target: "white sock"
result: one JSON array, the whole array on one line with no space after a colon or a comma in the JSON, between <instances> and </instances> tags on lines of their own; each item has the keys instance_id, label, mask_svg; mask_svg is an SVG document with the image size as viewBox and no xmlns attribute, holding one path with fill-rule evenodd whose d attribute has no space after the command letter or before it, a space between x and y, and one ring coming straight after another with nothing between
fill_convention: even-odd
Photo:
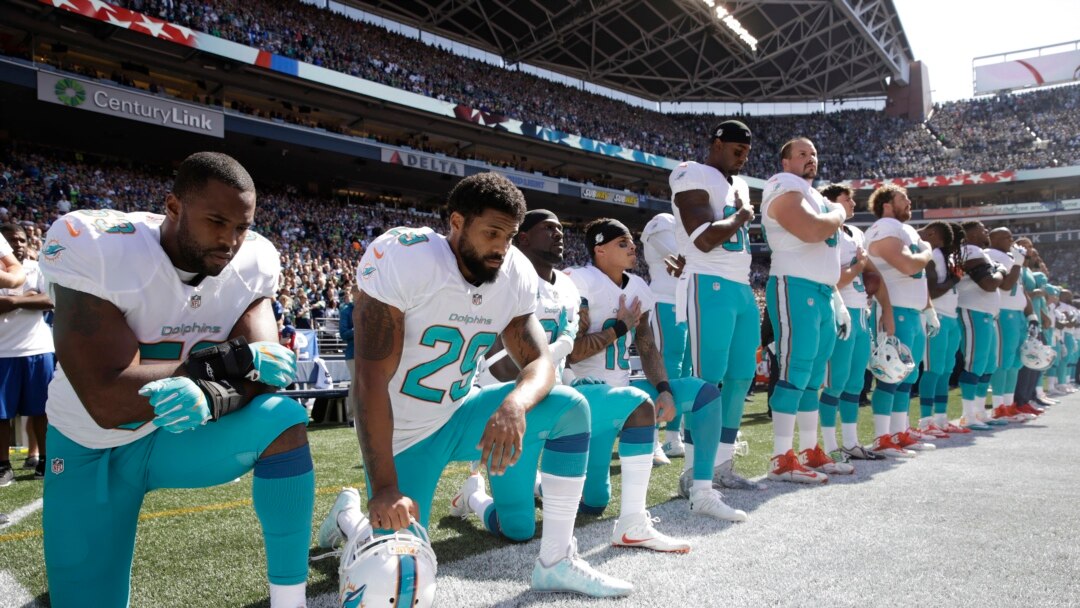
<instances>
[{"instance_id":1,"label":"white sock","mask_svg":"<svg viewBox=\"0 0 1080 608\"><path fill-rule=\"evenodd\" d=\"M837 450L838 448L836 437L836 427L826 427L822 426L821 428L823 448L827 453L829 453Z\"/></svg>"},{"instance_id":2,"label":"white sock","mask_svg":"<svg viewBox=\"0 0 1080 608\"><path fill-rule=\"evenodd\" d=\"M685 444L684 464L683 471L691 470L693 468L694 458L694 445L690 443Z\"/></svg>"},{"instance_id":3,"label":"white sock","mask_svg":"<svg viewBox=\"0 0 1080 608\"><path fill-rule=\"evenodd\" d=\"M652 467L652 455L641 455L639 456L620 457L621 473L621 506L620 517L645 513L646 498Z\"/></svg>"},{"instance_id":4,"label":"white sock","mask_svg":"<svg viewBox=\"0 0 1080 608\"><path fill-rule=\"evenodd\" d=\"M891 423L890 422L891 433L895 434L906 431L909 427L908 413L904 412L893 412L890 419Z\"/></svg>"},{"instance_id":5,"label":"white sock","mask_svg":"<svg viewBox=\"0 0 1080 608\"><path fill-rule=\"evenodd\" d=\"M1001 406L1006 404L1004 396L995 394L992 397L992 404L994 408Z\"/></svg>"},{"instance_id":6,"label":"white sock","mask_svg":"<svg viewBox=\"0 0 1080 608\"><path fill-rule=\"evenodd\" d=\"M1049 377L1047 380L1047 392L1056 390L1057 381L1056 377Z\"/></svg>"},{"instance_id":7,"label":"white sock","mask_svg":"<svg viewBox=\"0 0 1080 608\"><path fill-rule=\"evenodd\" d=\"M1014 393L1005 393L1003 396L1003 400L1006 405L1015 405L1014 397Z\"/></svg>"},{"instance_id":8,"label":"white sock","mask_svg":"<svg viewBox=\"0 0 1080 608\"><path fill-rule=\"evenodd\" d=\"M544 499L542 508L543 522L539 559L544 566L550 566L567 557L573 534L575 520L585 480L584 474L580 477L565 477L542 473L542 482Z\"/></svg>"},{"instance_id":9,"label":"white sock","mask_svg":"<svg viewBox=\"0 0 1080 608\"><path fill-rule=\"evenodd\" d=\"M890 427L891 417L888 415L880 415L876 414L873 416L874 422L874 432L875 438L890 434Z\"/></svg>"},{"instance_id":10,"label":"white sock","mask_svg":"<svg viewBox=\"0 0 1080 608\"><path fill-rule=\"evenodd\" d=\"M475 513L481 517L483 517L487 509L493 502L493 498L485 493L483 492L477 492L467 497L469 508Z\"/></svg>"},{"instance_id":11,"label":"white sock","mask_svg":"<svg viewBox=\"0 0 1080 608\"><path fill-rule=\"evenodd\" d=\"M716 456L714 463L714 466L718 466L732 459L734 451L734 444L719 443Z\"/></svg>"},{"instance_id":12,"label":"white sock","mask_svg":"<svg viewBox=\"0 0 1080 608\"><path fill-rule=\"evenodd\" d=\"M841 430L843 446L847 448L852 448L859 444L857 429L857 423L841 423Z\"/></svg>"},{"instance_id":13,"label":"white sock","mask_svg":"<svg viewBox=\"0 0 1080 608\"><path fill-rule=\"evenodd\" d=\"M306 583L302 583L291 585L279 585L270 583L270 602L271 608L304 608L306 605Z\"/></svg>"},{"instance_id":14,"label":"white sock","mask_svg":"<svg viewBox=\"0 0 1080 608\"><path fill-rule=\"evenodd\" d=\"M938 427L943 429L949 424L947 414L943 413L939 414L935 414L934 417L935 423Z\"/></svg>"},{"instance_id":15,"label":"white sock","mask_svg":"<svg viewBox=\"0 0 1080 608\"><path fill-rule=\"evenodd\" d=\"M792 449L796 419L796 415L792 414L781 413L774 410L773 414L774 436L774 455L781 455Z\"/></svg>"},{"instance_id":16,"label":"white sock","mask_svg":"<svg viewBox=\"0 0 1080 608\"><path fill-rule=\"evenodd\" d=\"M360 509L346 509L338 513L337 520L337 525L344 535L350 540L357 536L366 539L372 535L372 527L368 519Z\"/></svg>"},{"instance_id":17,"label":"white sock","mask_svg":"<svg viewBox=\"0 0 1080 608\"><path fill-rule=\"evenodd\" d=\"M818 424L820 416L818 411L799 411L796 416L799 430L799 451L801 452L807 449L814 449L818 444Z\"/></svg>"},{"instance_id":18,"label":"white sock","mask_svg":"<svg viewBox=\"0 0 1080 608\"><path fill-rule=\"evenodd\" d=\"M972 399L966 399L962 398L962 409L964 417L969 420L969 421L973 419L975 413L974 400Z\"/></svg>"},{"instance_id":19,"label":"white sock","mask_svg":"<svg viewBox=\"0 0 1080 608\"><path fill-rule=\"evenodd\" d=\"M712 480L693 480L691 488L691 495L708 492L712 491Z\"/></svg>"}]
</instances>

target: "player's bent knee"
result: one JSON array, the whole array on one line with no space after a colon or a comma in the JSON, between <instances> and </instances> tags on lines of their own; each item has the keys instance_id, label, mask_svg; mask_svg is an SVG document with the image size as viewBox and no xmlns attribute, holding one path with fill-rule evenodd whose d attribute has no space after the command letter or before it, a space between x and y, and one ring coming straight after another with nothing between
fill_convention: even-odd
<instances>
[{"instance_id":1,"label":"player's bent knee","mask_svg":"<svg viewBox=\"0 0 1080 608\"><path fill-rule=\"evenodd\" d=\"M589 432L591 422L590 409L587 400L576 390L563 386L555 386L542 403L550 403L555 408L561 411L551 432L550 436L557 437Z\"/></svg>"},{"instance_id":2,"label":"player's bent knee","mask_svg":"<svg viewBox=\"0 0 1080 608\"><path fill-rule=\"evenodd\" d=\"M654 427L656 423L656 419L654 406L651 401L647 400L638 405L630 414L624 423L623 428L647 427Z\"/></svg>"},{"instance_id":3,"label":"player's bent knee","mask_svg":"<svg viewBox=\"0 0 1080 608\"><path fill-rule=\"evenodd\" d=\"M535 536L536 526L534 513L528 512L505 514L500 511L498 525L500 534L508 540L515 542L526 542L530 540Z\"/></svg>"},{"instance_id":4,"label":"player's bent knee","mask_svg":"<svg viewBox=\"0 0 1080 608\"><path fill-rule=\"evenodd\" d=\"M703 383L696 394L692 409L692 411L697 411L712 402L720 398L721 394L720 389L713 384L707 383Z\"/></svg>"}]
</instances>

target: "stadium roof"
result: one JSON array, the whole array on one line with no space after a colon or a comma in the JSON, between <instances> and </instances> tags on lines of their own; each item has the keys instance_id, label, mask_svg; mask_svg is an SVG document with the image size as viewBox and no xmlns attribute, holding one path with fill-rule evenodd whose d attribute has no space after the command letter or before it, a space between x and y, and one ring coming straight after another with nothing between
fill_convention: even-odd
<instances>
[{"instance_id":1,"label":"stadium roof","mask_svg":"<svg viewBox=\"0 0 1080 608\"><path fill-rule=\"evenodd\" d=\"M705 101L750 102L802 101L883 96L887 90L886 77L906 84L912 53L892 0L552 0L345 0L346 4L497 54L510 64L523 62L655 101ZM757 41L755 51L719 18L711 4L726 9Z\"/></svg>"}]
</instances>

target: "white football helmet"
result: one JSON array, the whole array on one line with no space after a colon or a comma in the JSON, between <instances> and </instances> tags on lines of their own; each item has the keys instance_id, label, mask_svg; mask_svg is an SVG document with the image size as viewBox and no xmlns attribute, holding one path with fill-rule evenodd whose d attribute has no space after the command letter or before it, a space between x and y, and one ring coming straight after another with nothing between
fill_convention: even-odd
<instances>
[{"instance_id":1,"label":"white football helmet","mask_svg":"<svg viewBox=\"0 0 1080 608\"><path fill-rule=\"evenodd\" d=\"M899 383L915 369L915 364L910 349L894 336L888 336L882 332L878 336L869 361L868 367L876 379L884 383L893 384Z\"/></svg>"},{"instance_id":2,"label":"white football helmet","mask_svg":"<svg viewBox=\"0 0 1080 608\"><path fill-rule=\"evenodd\" d=\"M385 606L397 608L426 608L433 605L436 591L437 560L425 529L414 521L409 528L384 536L352 539L344 548L339 567L339 605L343 608L360 608L364 606Z\"/></svg>"},{"instance_id":3,"label":"white football helmet","mask_svg":"<svg viewBox=\"0 0 1080 608\"><path fill-rule=\"evenodd\" d=\"M1044 371L1049 368L1053 364L1056 357L1056 353L1054 349L1044 344L1036 338L1030 336L1022 345L1020 351L1021 361L1024 366L1037 371Z\"/></svg>"}]
</instances>

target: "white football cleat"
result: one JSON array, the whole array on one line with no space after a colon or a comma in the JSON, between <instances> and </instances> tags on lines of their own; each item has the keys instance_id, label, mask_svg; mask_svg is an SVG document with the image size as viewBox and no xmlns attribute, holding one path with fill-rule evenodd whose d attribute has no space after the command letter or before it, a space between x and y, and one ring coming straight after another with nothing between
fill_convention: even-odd
<instances>
[{"instance_id":1,"label":"white football cleat","mask_svg":"<svg viewBox=\"0 0 1080 608\"><path fill-rule=\"evenodd\" d=\"M452 498L449 510L451 515L462 518L465 518L473 511L469 505L469 498L476 493L481 493L486 494L486 485L481 474L477 473L469 476L466 480L457 494Z\"/></svg>"},{"instance_id":2,"label":"white football cleat","mask_svg":"<svg viewBox=\"0 0 1080 608\"><path fill-rule=\"evenodd\" d=\"M677 430L668 430L666 433L666 440L662 445L664 453L669 457L680 457L685 456L685 445L681 437L681 433Z\"/></svg>"},{"instance_id":3,"label":"white football cleat","mask_svg":"<svg viewBox=\"0 0 1080 608\"><path fill-rule=\"evenodd\" d=\"M633 591L633 585L627 582L604 574L594 569L577 554L577 539L572 539L567 556L550 566L545 566L538 557L535 563L530 587L535 591L544 592L563 592L576 593L592 597L625 597Z\"/></svg>"},{"instance_id":4,"label":"white football cleat","mask_svg":"<svg viewBox=\"0 0 1080 608\"><path fill-rule=\"evenodd\" d=\"M371 535L371 525L361 510L361 500L358 492L355 488L346 487L340 491L330 511L319 527L317 537L317 546L323 549L332 549L346 542L347 536L340 528L338 521L338 515L345 511L354 509L361 514L362 519L360 527L367 528L367 536Z\"/></svg>"},{"instance_id":5,"label":"white football cleat","mask_svg":"<svg viewBox=\"0 0 1080 608\"><path fill-rule=\"evenodd\" d=\"M620 517L616 523L612 535L612 545L623 547L638 547L660 552L687 553L691 550L688 542L670 537L656 530L654 524L660 521L659 518L652 518L650 513L644 513Z\"/></svg>"},{"instance_id":6,"label":"white football cleat","mask_svg":"<svg viewBox=\"0 0 1080 608\"><path fill-rule=\"evenodd\" d=\"M653 460L653 466L662 466L671 464L671 461L665 453L661 445L658 441L654 441L652 454Z\"/></svg>"},{"instance_id":7,"label":"white football cleat","mask_svg":"<svg viewBox=\"0 0 1080 608\"><path fill-rule=\"evenodd\" d=\"M690 512L708 516L718 519L735 522L747 522L748 516L745 511L733 508L723 502L721 493L711 488L707 490L690 489Z\"/></svg>"}]
</instances>

